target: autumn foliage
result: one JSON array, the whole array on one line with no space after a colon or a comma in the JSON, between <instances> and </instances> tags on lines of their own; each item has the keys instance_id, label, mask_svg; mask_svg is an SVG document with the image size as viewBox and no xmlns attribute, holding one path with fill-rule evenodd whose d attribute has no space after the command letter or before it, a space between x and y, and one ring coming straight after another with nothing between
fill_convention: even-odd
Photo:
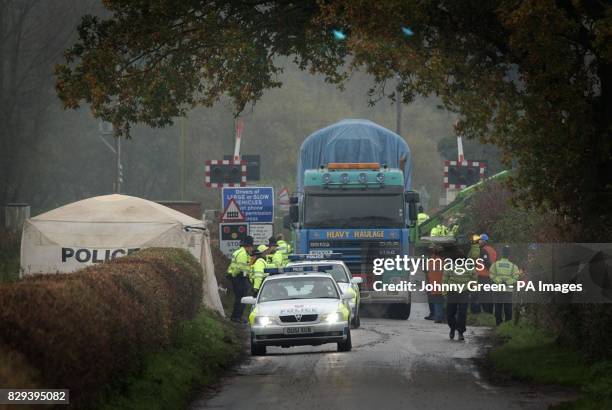
<instances>
[{"instance_id":1,"label":"autumn foliage","mask_svg":"<svg viewBox=\"0 0 612 410\"><path fill-rule=\"evenodd\" d=\"M202 270L196 260L185 251L176 249L151 249L108 263L92 266L72 274L44 275L10 284L0 285L0 298L2 305L0 312L0 352L19 353L39 374L29 383L48 388L70 388L72 402L92 398L116 376L134 367L143 354L164 349L169 344L181 321L194 317L202 299ZM10 386L11 378L0 381L1 386Z\"/></svg>"}]
</instances>

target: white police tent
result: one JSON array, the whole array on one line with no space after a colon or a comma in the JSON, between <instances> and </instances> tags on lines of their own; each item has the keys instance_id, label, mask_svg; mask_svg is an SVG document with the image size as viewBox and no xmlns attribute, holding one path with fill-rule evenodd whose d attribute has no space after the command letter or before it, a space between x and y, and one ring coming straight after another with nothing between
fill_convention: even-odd
<instances>
[{"instance_id":1,"label":"white police tent","mask_svg":"<svg viewBox=\"0 0 612 410\"><path fill-rule=\"evenodd\" d=\"M89 265L102 262L132 253L142 248L155 247L171 247L187 249L202 265L204 273L204 304L224 314L219 296L210 247L209 235L202 221L151 201L135 197L115 194L90 198L66 205L26 220L23 229L21 248L21 275L64 273L72 272Z\"/></svg>"}]
</instances>

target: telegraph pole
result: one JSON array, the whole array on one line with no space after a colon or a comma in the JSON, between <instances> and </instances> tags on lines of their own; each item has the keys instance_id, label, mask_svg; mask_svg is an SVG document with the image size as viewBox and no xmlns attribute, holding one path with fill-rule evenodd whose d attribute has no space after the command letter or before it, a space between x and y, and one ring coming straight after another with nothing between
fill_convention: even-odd
<instances>
[{"instance_id":1,"label":"telegraph pole","mask_svg":"<svg viewBox=\"0 0 612 410\"><path fill-rule=\"evenodd\" d=\"M121 139L120 135L115 137L116 145L116 186L115 193L120 194L121 192L121 187L123 180L123 173L121 159Z\"/></svg>"},{"instance_id":2,"label":"telegraph pole","mask_svg":"<svg viewBox=\"0 0 612 410\"><path fill-rule=\"evenodd\" d=\"M396 133L401 136L401 127L402 107L402 101L400 89L400 83L401 79L398 75L398 83L396 87L395 93L396 111Z\"/></svg>"},{"instance_id":3,"label":"telegraph pole","mask_svg":"<svg viewBox=\"0 0 612 410\"><path fill-rule=\"evenodd\" d=\"M180 191L180 196L181 200L185 200L185 154L185 118L181 117L179 121L180 131Z\"/></svg>"},{"instance_id":4,"label":"telegraph pole","mask_svg":"<svg viewBox=\"0 0 612 410\"><path fill-rule=\"evenodd\" d=\"M115 136L114 147L108 142L105 137L107 136L111 137L114 136L114 132L113 125L108 122L100 120L99 125L99 137L109 150L115 154L116 161L115 170L115 178L113 184L113 192L117 194L121 192L121 185L123 181L123 172L121 160L121 139L119 136Z\"/></svg>"}]
</instances>

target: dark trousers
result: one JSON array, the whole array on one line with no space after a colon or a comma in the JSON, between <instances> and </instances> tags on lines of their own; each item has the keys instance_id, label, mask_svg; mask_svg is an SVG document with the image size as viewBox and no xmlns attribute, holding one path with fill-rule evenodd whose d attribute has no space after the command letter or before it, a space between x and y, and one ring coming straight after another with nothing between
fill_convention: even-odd
<instances>
[{"instance_id":1,"label":"dark trousers","mask_svg":"<svg viewBox=\"0 0 612 410\"><path fill-rule=\"evenodd\" d=\"M241 298L248 295L249 289L249 281L245 276L239 275L231 278L234 295L235 297L231 319L241 319L244 311L244 306L241 302Z\"/></svg>"},{"instance_id":2,"label":"dark trousers","mask_svg":"<svg viewBox=\"0 0 612 410\"><path fill-rule=\"evenodd\" d=\"M467 312L469 301L469 296L467 292L460 293L450 292L447 296L447 324L451 330L456 330L461 333L465 333L466 327Z\"/></svg>"},{"instance_id":3,"label":"dark trousers","mask_svg":"<svg viewBox=\"0 0 612 410\"><path fill-rule=\"evenodd\" d=\"M504 321L508 321L512 320L512 303L495 303L495 314L496 324L499 325ZM502 319L502 313L504 317L502 321Z\"/></svg>"},{"instance_id":4,"label":"dark trousers","mask_svg":"<svg viewBox=\"0 0 612 410\"><path fill-rule=\"evenodd\" d=\"M484 292L476 292L472 293L472 303L470 309L471 313L476 314L480 313L483 311L492 315L493 311L493 303L491 303L491 292L482 291ZM488 284L493 283L489 277L485 277L479 276L477 280L479 284L483 283Z\"/></svg>"},{"instance_id":5,"label":"dark trousers","mask_svg":"<svg viewBox=\"0 0 612 410\"><path fill-rule=\"evenodd\" d=\"M442 321L444 318L444 295L433 294L429 293L428 295L430 312L430 316L436 321Z\"/></svg>"}]
</instances>

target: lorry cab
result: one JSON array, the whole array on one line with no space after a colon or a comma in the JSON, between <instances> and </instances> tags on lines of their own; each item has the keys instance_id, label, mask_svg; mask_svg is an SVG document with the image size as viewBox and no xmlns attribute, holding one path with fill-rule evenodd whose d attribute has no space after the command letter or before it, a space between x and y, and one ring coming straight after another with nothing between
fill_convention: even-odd
<instances>
[{"instance_id":1,"label":"lorry cab","mask_svg":"<svg viewBox=\"0 0 612 410\"><path fill-rule=\"evenodd\" d=\"M304 171L303 191L292 211L293 221L298 229L294 230L298 253L332 252L341 254L341 260L345 262L354 276L362 278L363 283L360 295L362 304L388 304L387 317L407 319L410 312L410 292L373 291L373 282L381 280L385 283L398 283L407 279L404 272L386 272L380 277L373 275L373 260L377 258L393 258L397 255L411 254L410 231L416 220L416 201L419 196L404 190L404 173L399 169L389 168L378 163L331 163L326 166Z\"/></svg>"}]
</instances>

